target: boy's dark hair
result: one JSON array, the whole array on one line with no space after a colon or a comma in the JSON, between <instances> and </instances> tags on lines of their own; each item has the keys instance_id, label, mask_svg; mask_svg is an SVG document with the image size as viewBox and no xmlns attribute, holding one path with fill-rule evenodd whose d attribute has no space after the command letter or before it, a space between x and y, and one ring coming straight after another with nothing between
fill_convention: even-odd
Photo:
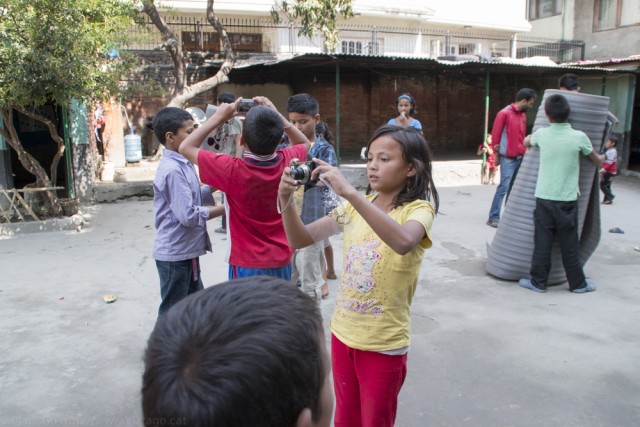
<instances>
[{"instance_id":1,"label":"boy's dark hair","mask_svg":"<svg viewBox=\"0 0 640 427\"><path fill-rule=\"evenodd\" d=\"M299 93L301 94L296 94L290 97L287 104L287 112L291 113L308 114L312 116L316 116L319 112L319 105L315 97L309 94L305 93Z\"/></svg>"},{"instance_id":2,"label":"boy's dark hair","mask_svg":"<svg viewBox=\"0 0 640 427\"><path fill-rule=\"evenodd\" d=\"M368 153L373 141L382 136L388 136L400 144L402 149L404 159L413 166L416 172L414 177L408 178L406 187L401 190L396 199L394 207L398 207L405 203L420 199L432 201L437 213L439 205L439 196L433 180L432 169L431 153L426 141L421 133L417 129L410 127L403 127L386 125L379 128L374 132L367 145L366 150ZM365 193L370 194L372 190L369 184Z\"/></svg>"},{"instance_id":3,"label":"boy's dark hair","mask_svg":"<svg viewBox=\"0 0 640 427\"><path fill-rule=\"evenodd\" d=\"M326 374L328 359L320 346L324 346L322 322L317 303L289 283L274 277L256 276L223 283L198 292L182 300L159 318L149 340L144 359L145 369L143 376L142 402L145 425L160 425L153 421L180 419L185 426L249 427L262 426L293 426L303 408L311 408L313 420L318 420L321 414L320 397Z\"/></svg>"},{"instance_id":4,"label":"boy's dark hair","mask_svg":"<svg viewBox=\"0 0 640 427\"><path fill-rule=\"evenodd\" d=\"M549 117L551 122L556 123L563 123L567 122L571 109L569 103L563 95L555 94L548 97L545 101L544 107L546 115Z\"/></svg>"},{"instance_id":5,"label":"boy's dark hair","mask_svg":"<svg viewBox=\"0 0 640 427\"><path fill-rule=\"evenodd\" d=\"M250 109L247 114L243 125L242 134L244 140L249 150L253 153L259 155L268 155L274 153L277 146L281 143L283 132L283 122L279 114L275 111L265 106L258 105Z\"/></svg>"},{"instance_id":6,"label":"boy's dark hair","mask_svg":"<svg viewBox=\"0 0 640 427\"><path fill-rule=\"evenodd\" d=\"M528 101L532 99L536 99L537 98L537 94L536 93L533 89L527 88L522 88L517 92L515 100L517 102L523 100L523 99Z\"/></svg>"},{"instance_id":7,"label":"boy's dark hair","mask_svg":"<svg viewBox=\"0 0 640 427\"><path fill-rule=\"evenodd\" d=\"M562 89L563 88L570 91L576 91L580 89L579 80L577 75L570 73L568 73L563 75L559 78L558 87Z\"/></svg>"},{"instance_id":8,"label":"boy's dark hair","mask_svg":"<svg viewBox=\"0 0 640 427\"><path fill-rule=\"evenodd\" d=\"M617 146L620 138L616 134L612 133L607 139L613 143L613 146Z\"/></svg>"},{"instance_id":9,"label":"boy's dark hair","mask_svg":"<svg viewBox=\"0 0 640 427\"><path fill-rule=\"evenodd\" d=\"M231 103L235 102L236 98L235 97L232 93L228 92L221 92L217 97L217 102L220 103Z\"/></svg>"},{"instance_id":10,"label":"boy's dark hair","mask_svg":"<svg viewBox=\"0 0 640 427\"><path fill-rule=\"evenodd\" d=\"M156 114L153 120L152 128L158 140L162 145L166 145L166 133L169 132L176 134L181 127L183 126L185 121L193 121L193 117L190 113L183 109L175 107L165 107Z\"/></svg>"}]
</instances>

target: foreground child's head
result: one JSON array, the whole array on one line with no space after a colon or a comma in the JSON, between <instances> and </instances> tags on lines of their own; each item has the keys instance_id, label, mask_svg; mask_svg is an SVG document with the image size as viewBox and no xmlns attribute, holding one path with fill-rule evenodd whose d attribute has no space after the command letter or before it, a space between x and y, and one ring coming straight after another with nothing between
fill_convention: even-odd
<instances>
[{"instance_id":1,"label":"foreground child's head","mask_svg":"<svg viewBox=\"0 0 640 427\"><path fill-rule=\"evenodd\" d=\"M219 427L256 426L295 426L306 420L308 425L329 426L333 407L329 362L325 346L322 322L317 304L304 294L284 281L273 277L257 276L216 285L191 295L174 306L159 319L150 337L145 355L145 369L143 377L142 400L145 422L159 422L179 419L184 426L215 426Z\"/></svg>"},{"instance_id":2,"label":"foreground child's head","mask_svg":"<svg viewBox=\"0 0 640 427\"><path fill-rule=\"evenodd\" d=\"M433 200L434 205L437 213L439 202L439 197L433 181L432 172L431 155L425 139L419 131L411 127L407 128L387 125L381 127L374 132L367 146L368 169L376 169L370 176L375 176L377 181L372 186L371 177L367 190L368 195L372 190L381 191L389 191L389 187L378 187L378 182L382 185L388 183L392 186L399 185L400 190L396 198L395 207L416 200ZM398 175L398 170L390 176L377 177L378 169L384 174L383 168L387 168L390 162L397 164L402 175ZM371 164L375 161L375 167ZM390 145L389 141L394 141Z\"/></svg>"},{"instance_id":3,"label":"foreground child's head","mask_svg":"<svg viewBox=\"0 0 640 427\"><path fill-rule=\"evenodd\" d=\"M569 116L571 111L569 103L563 95L555 94L550 96L546 99L544 104L545 112L548 118L551 123L563 123L567 122Z\"/></svg>"},{"instance_id":4,"label":"foreground child's head","mask_svg":"<svg viewBox=\"0 0 640 427\"><path fill-rule=\"evenodd\" d=\"M399 113L403 112L409 115L414 115L415 111L416 104L414 98L408 93L403 93L399 95L396 101L396 107Z\"/></svg>"},{"instance_id":5,"label":"foreground child's head","mask_svg":"<svg viewBox=\"0 0 640 427\"><path fill-rule=\"evenodd\" d=\"M306 93L301 93L290 97L287 104L287 110L290 122L295 126L311 141L315 141L316 135L316 125L320 120L319 109L319 105L315 97Z\"/></svg>"},{"instance_id":6,"label":"foreground child's head","mask_svg":"<svg viewBox=\"0 0 640 427\"><path fill-rule=\"evenodd\" d=\"M606 144L606 148L612 148L617 146L619 139L615 134L613 134L609 136L609 137Z\"/></svg>"},{"instance_id":7,"label":"foreground child's head","mask_svg":"<svg viewBox=\"0 0 640 427\"><path fill-rule=\"evenodd\" d=\"M244 121L242 132L242 139L244 143L251 152L258 155L268 155L274 153L276 148L280 144L283 133L283 122L278 113L270 108L264 106L258 105L249 110Z\"/></svg>"},{"instance_id":8,"label":"foreground child's head","mask_svg":"<svg viewBox=\"0 0 640 427\"><path fill-rule=\"evenodd\" d=\"M180 108L172 107L167 107L160 110L155 116L153 122L153 129L158 141L169 149L176 151L181 143L193 130L193 116L188 112Z\"/></svg>"}]
</instances>

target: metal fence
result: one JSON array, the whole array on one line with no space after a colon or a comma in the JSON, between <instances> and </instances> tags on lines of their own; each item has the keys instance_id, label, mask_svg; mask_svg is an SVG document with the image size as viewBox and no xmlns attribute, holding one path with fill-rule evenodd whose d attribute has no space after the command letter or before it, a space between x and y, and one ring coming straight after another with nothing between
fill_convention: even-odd
<instances>
[{"instance_id":1,"label":"metal fence","mask_svg":"<svg viewBox=\"0 0 640 427\"><path fill-rule=\"evenodd\" d=\"M584 43L576 40L559 40L531 37L525 34L515 35L420 28L359 26L340 26L340 41L335 53L358 55L426 58L471 55L486 59L502 57L521 58L536 56L545 56L558 63L584 60ZM268 53L272 54L291 53L326 53L321 34L311 38L300 35L300 27L294 24L284 25L265 20L243 19L222 19L222 23L228 32L234 50L240 53ZM220 54L222 49L218 34L206 19L182 17L164 19L180 41L184 52L199 52L211 55ZM150 22L130 29L129 36L130 44L127 48L133 50L152 50L162 44L162 36Z\"/></svg>"}]
</instances>

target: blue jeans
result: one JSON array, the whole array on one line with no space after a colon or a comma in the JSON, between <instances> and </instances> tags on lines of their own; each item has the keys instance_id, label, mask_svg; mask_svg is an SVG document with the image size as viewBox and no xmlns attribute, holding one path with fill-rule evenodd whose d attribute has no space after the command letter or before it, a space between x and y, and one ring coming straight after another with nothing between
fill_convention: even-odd
<instances>
[{"instance_id":1,"label":"blue jeans","mask_svg":"<svg viewBox=\"0 0 640 427\"><path fill-rule=\"evenodd\" d=\"M172 306L182 299L191 294L203 289L203 285L200 276L199 258L180 261L155 261L160 279L160 287L162 300L158 312L158 316L162 315Z\"/></svg>"},{"instance_id":2,"label":"blue jeans","mask_svg":"<svg viewBox=\"0 0 640 427\"><path fill-rule=\"evenodd\" d=\"M496 190L490 210L489 215L489 220L500 220L500 213L503 201L510 191L518 170L522 161L522 158L516 159L508 158L500 156L500 182Z\"/></svg>"},{"instance_id":3,"label":"blue jeans","mask_svg":"<svg viewBox=\"0 0 640 427\"><path fill-rule=\"evenodd\" d=\"M285 266L274 268L253 268L234 266L229 263L228 274L229 280L233 280L246 277L250 277L262 275L280 278L286 281L291 281L292 269L291 263Z\"/></svg>"}]
</instances>

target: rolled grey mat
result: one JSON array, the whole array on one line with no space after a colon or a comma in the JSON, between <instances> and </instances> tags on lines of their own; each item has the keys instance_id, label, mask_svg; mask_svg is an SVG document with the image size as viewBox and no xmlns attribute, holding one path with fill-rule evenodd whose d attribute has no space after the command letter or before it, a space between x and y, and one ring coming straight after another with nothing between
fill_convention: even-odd
<instances>
[{"instance_id":1,"label":"rolled grey mat","mask_svg":"<svg viewBox=\"0 0 640 427\"><path fill-rule=\"evenodd\" d=\"M488 247L488 256L486 267L488 273L499 278L509 280L518 280L529 276L534 243L534 230L533 213L535 206L535 188L538 174L539 160L539 149L530 147L525 154L503 211L494 239ZM583 131L590 139L595 150L599 151L605 132L609 132L611 127L607 125L609 98L581 93L548 89L545 93L534 123L533 131L549 125L543 106L546 98L554 94L560 94L566 97L571 107L569 122L573 128ZM598 175L596 166L585 156L581 156L580 163L578 212L580 243L580 254L583 265L594 252L600 240L600 215ZM566 281L559 246L556 241L552 251L552 266L547 284L552 285Z\"/></svg>"}]
</instances>

